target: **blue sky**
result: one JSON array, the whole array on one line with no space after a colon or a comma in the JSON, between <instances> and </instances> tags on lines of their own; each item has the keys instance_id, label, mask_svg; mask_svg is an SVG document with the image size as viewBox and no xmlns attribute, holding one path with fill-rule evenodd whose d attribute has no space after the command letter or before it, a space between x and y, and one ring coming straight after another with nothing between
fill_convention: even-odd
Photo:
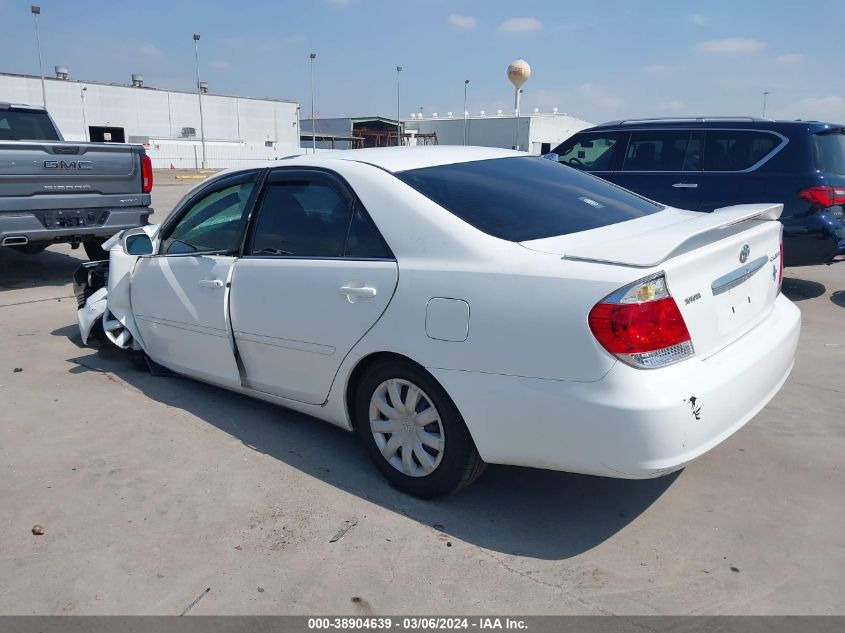
<instances>
[{"instance_id":1,"label":"blue sky","mask_svg":"<svg viewBox=\"0 0 845 633\"><path fill-rule=\"evenodd\" d=\"M45 70L51 74L54 65L66 65L75 79L126 82L134 71L145 75L146 85L193 90L193 31L200 32L201 73L213 92L296 100L310 110L308 53L316 51L317 108L320 116L396 114L395 66L402 65L402 116L423 107L426 113L462 110L464 78L469 80L470 111L512 108L512 88L505 75L508 62L521 57L530 63L533 75L524 88L523 109L559 109L592 122L633 116L716 115L760 115L763 90L769 90L767 114L775 117L827 119L845 123L845 1L819 0L800 3L747 0L692 2L655 0L647 2L502 1L422 0L199 1L42 0L41 33ZM37 58L29 0L0 0L0 71L37 74Z\"/></svg>"}]
</instances>

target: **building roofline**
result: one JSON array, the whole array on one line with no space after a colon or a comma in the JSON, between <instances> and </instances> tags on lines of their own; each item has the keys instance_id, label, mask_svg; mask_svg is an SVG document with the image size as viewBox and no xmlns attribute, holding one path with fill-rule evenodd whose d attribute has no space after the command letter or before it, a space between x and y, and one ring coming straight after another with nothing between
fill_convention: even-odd
<instances>
[{"instance_id":1,"label":"building roofline","mask_svg":"<svg viewBox=\"0 0 845 633\"><path fill-rule=\"evenodd\" d=\"M106 86L124 88L135 90L143 90L175 93L193 95L197 94L194 92L183 90L149 86L135 87L129 84L91 80L71 79L60 79L44 76L45 81ZM297 101L264 97L258 97L224 94L209 92L203 96L211 96L240 99L262 101L268 101L280 103L289 103L299 106ZM40 80L40 76L25 74L4 72L0 72L0 77L9 77L33 79Z\"/></svg>"}]
</instances>

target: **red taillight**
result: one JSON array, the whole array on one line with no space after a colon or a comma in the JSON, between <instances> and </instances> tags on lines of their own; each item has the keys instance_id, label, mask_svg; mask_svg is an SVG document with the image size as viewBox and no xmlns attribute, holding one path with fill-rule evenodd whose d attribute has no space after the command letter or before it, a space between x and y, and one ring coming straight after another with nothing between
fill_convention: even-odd
<instances>
[{"instance_id":1,"label":"red taillight","mask_svg":"<svg viewBox=\"0 0 845 633\"><path fill-rule=\"evenodd\" d=\"M150 193L153 187L153 172L151 158L145 154L141 156L141 167L142 189L142 193Z\"/></svg>"},{"instance_id":2,"label":"red taillight","mask_svg":"<svg viewBox=\"0 0 845 633\"><path fill-rule=\"evenodd\" d=\"M694 354L690 335L682 315L675 301L668 292L664 277L660 275L636 282L614 293L593 307L588 316L588 324L594 336L605 349L627 363L637 367L654 368L677 362Z\"/></svg>"},{"instance_id":3,"label":"red taillight","mask_svg":"<svg viewBox=\"0 0 845 633\"><path fill-rule=\"evenodd\" d=\"M823 208L845 204L845 188L840 187L820 186L805 189L799 192L800 197L808 202L814 207Z\"/></svg>"},{"instance_id":4,"label":"red taillight","mask_svg":"<svg viewBox=\"0 0 845 633\"><path fill-rule=\"evenodd\" d=\"M616 305L612 304L597 304L589 314L589 321L591 329L601 344L610 352L616 354L628 354L650 352L680 344L690 340L690 336L682 316L673 298L669 297L645 303Z\"/></svg>"}]
</instances>

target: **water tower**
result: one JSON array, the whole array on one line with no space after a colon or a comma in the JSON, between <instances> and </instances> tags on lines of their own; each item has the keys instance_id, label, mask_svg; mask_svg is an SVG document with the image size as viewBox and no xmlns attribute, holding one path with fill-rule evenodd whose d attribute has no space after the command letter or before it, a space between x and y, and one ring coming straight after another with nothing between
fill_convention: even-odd
<instances>
[{"instance_id":1,"label":"water tower","mask_svg":"<svg viewBox=\"0 0 845 633\"><path fill-rule=\"evenodd\" d=\"M515 149L519 150L519 124L520 102L521 88L530 77L531 71L529 64L521 59L513 61L508 67L507 72L508 78L515 87L515 96L514 109L516 116L516 140L514 146Z\"/></svg>"},{"instance_id":2,"label":"water tower","mask_svg":"<svg viewBox=\"0 0 845 633\"><path fill-rule=\"evenodd\" d=\"M516 113L519 114L520 104L520 89L530 77L531 71L529 64L521 58L512 62L507 69L507 74L508 78L515 87L515 103L514 108Z\"/></svg>"}]
</instances>

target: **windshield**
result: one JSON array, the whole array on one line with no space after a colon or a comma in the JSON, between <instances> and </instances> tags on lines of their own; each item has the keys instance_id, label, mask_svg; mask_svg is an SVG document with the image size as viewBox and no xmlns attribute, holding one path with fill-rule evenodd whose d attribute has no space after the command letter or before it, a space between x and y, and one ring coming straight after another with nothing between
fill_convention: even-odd
<instances>
[{"instance_id":1,"label":"windshield","mask_svg":"<svg viewBox=\"0 0 845 633\"><path fill-rule=\"evenodd\" d=\"M396 174L398 178L474 227L492 236L511 241L519 242L585 231L637 218L660 211L663 207L601 179L541 157L516 157L452 164L406 171Z\"/></svg>"},{"instance_id":2,"label":"windshield","mask_svg":"<svg viewBox=\"0 0 845 633\"><path fill-rule=\"evenodd\" d=\"M845 174L845 134L845 130L840 129L829 132L814 135L815 144L816 168L823 172L838 174Z\"/></svg>"},{"instance_id":3,"label":"windshield","mask_svg":"<svg viewBox=\"0 0 845 633\"><path fill-rule=\"evenodd\" d=\"M37 140L56 141L60 140L56 130L46 112L40 111L0 110L0 140Z\"/></svg>"}]
</instances>

